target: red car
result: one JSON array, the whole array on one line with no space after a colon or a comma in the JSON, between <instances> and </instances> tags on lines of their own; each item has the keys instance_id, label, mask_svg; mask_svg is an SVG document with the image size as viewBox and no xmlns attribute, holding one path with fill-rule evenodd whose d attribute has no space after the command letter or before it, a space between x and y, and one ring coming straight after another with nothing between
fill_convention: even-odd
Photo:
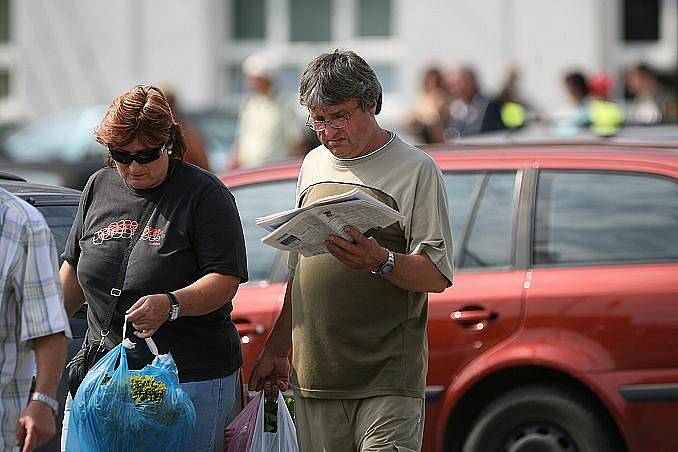
<instances>
[{"instance_id":1,"label":"red car","mask_svg":"<svg viewBox=\"0 0 678 452\"><path fill-rule=\"evenodd\" d=\"M429 298L429 365L426 398L425 451L494 452L544 451L563 452L678 452L678 197L678 150L657 145L580 144L508 145L427 149L444 172L453 224L456 272L454 286ZM236 196L245 231L251 281L238 291L233 317L241 333L245 359L244 374L246 379L281 306L286 276L285 256L259 242L265 232L255 226L255 217L293 207L298 162L232 174L222 178Z\"/></svg>"}]
</instances>

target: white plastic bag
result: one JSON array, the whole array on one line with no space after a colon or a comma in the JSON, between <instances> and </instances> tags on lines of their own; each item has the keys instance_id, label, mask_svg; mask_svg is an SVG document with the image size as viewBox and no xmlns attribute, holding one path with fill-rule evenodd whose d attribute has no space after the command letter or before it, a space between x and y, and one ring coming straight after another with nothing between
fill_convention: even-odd
<instances>
[{"instance_id":1,"label":"white plastic bag","mask_svg":"<svg viewBox=\"0 0 678 452\"><path fill-rule=\"evenodd\" d=\"M250 450L260 452L299 452L295 427L294 423L288 410L282 394L278 391L277 406L277 431L274 433L264 432L264 407L265 397L261 396Z\"/></svg>"}]
</instances>

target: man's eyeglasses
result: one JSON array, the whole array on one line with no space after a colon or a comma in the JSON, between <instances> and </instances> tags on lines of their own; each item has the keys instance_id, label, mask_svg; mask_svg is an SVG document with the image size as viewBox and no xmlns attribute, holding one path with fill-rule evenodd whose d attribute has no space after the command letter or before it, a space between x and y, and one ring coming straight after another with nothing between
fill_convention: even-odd
<instances>
[{"instance_id":1,"label":"man's eyeglasses","mask_svg":"<svg viewBox=\"0 0 678 452\"><path fill-rule=\"evenodd\" d=\"M317 120L311 121L310 114L305 125L315 132L320 132L325 130L328 125L334 129L339 129L344 128L348 125L350 117L361 105L358 105L349 113L345 116L337 118L332 119L327 121L319 121Z\"/></svg>"},{"instance_id":2,"label":"man's eyeglasses","mask_svg":"<svg viewBox=\"0 0 678 452\"><path fill-rule=\"evenodd\" d=\"M140 151L133 155L123 151L114 149L110 147L108 148L111 158L116 162L127 165L135 161L140 164L146 164L158 160L165 148L165 144L157 148Z\"/></svg>"}]
</instances>

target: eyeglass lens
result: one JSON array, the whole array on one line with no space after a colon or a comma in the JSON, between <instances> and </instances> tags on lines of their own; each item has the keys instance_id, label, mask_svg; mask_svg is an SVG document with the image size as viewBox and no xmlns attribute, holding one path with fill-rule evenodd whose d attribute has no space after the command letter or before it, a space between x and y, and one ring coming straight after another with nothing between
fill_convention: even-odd
<instances>
[{"instance_id":1,"label":"eyeglass lens","mask_svg":"<svg viewBox=\"0 0 678 452\"><path fill-rule=\"evenodd\" d=\"M325 130L328 125L335 129L345 128L348 124L348 118L336 118L329 121L313 121L308 124L315 131L321 131Z\"/></svg>"},{"instance_id":2,"label":"eyeglass lens","mask_svg":"<svg viewBox=\"0 0 678 452\"><path fill-rule=\"evenodd\" d=\"M160 156L164 146L158 147L158 148L141 151L133 155L126 152L110 148L109 147L109 152L113 160L119 163L126 164L131 164L133 160L141 164L146 164L157 160Z\"/></svg>"}]
</instances>

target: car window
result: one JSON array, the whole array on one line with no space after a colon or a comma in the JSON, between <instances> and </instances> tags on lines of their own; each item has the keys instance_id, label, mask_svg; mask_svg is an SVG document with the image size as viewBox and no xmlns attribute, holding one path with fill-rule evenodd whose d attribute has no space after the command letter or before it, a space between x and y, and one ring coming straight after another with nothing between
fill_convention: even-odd
<instances>
[{"instance_id":1,"label":"car window","mask_svg":"<svg viewBox=\"0 0 678 452\"><path fill-rule=\"evenodd\" d=\"M533 253L535 264L576 264L636 261L653 261L678 260L678 183L673 179L643 174L611 172L541 171L538 181Z\"/></svg>"},{"instance_id":2,"label":"car window","mask_svg":"<svg viewBox=\"0 0 678 452\"><path fill-rule=\"evenodd\" d=\"M256 218L288 209L294 208L295 200L296 180L287 180L283 181L263 183L231 188L236 200L243 227L247 252L249 280L253 282L258 281L281 280L276 269L284 258L279 251L262 243L260 239L266 235L266 231L255 224Z\"/></svg>"},{"instance_id":3,"label":"car window","mask_svg":"<svg viewBox=\"0 0 678 452\"><path fill-rule=\"evenodd\" d=\"M508 173L496 173L488 175L477 202L475 216L472 222L472 226L465 244L463 259L459 268L502 267L509 266L512 262L512 250L515 215L514 204L515 172Z\"/></svg>"},{"instance_id":4,"label":"car window","mask_svg":"<svg viewBox=\"0 0 678 452\"><path fill-rule=\"evenodd\" d=\"M53 235L58 255L62 254L65 248L66 241L79 206L75 205L56 205L44 206L36 205L37 209L42 213Z\"/></svg>"},{"instance_id":5,"label":"car window","mask_svg":"<svg viewBox=\"0 0 678 452\"><path fill-rule=\"evenodd\" d=\"M460 269L465 268L493 267L510 265L512 258L512 249L514 221L514 192L516 171L490 173L480 172L445 172L444 178L448 194L448 205L450 212L454 243L455 266Z\"/></svg>"}]
</instances>

